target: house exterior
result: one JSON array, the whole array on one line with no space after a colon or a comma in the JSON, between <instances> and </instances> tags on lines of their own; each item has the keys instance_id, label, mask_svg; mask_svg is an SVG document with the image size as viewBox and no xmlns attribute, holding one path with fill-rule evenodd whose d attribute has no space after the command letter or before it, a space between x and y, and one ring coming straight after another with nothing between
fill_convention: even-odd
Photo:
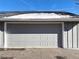
<instances>
[{"instance_id":1,"label":"house exterior","mask_svg":"<svg viewBox=\"0 0 79 59\"><path fill-rule=\"evenodd\" d=\"M25 12L27 13L23 12L5 12L0 14L0 48L64 48L75 49L79 49L79 20L78 15L72 14L73 13L63 12L49 12L46 11L42 12Z\"/></svg>"}]
</instances>

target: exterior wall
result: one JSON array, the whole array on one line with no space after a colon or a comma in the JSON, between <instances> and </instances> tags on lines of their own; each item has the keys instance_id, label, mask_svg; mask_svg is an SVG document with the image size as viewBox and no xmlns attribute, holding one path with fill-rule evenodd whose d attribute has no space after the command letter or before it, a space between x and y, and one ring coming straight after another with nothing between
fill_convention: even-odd
<instances>
[{"instance_id":1,"label":"exterior wall","mask_svg":"<svg viewBox=\"0 0 79 59\"><path fill-rule=\"evenodd\" d=\"M63 44L64 42L64 48L79 48L79 23L75 22L65 22L64 25L64 35L63 42L64 40Z\"/></svg>"},{"instance_id":2,"label":"exterior wall","mask_svg":"<svg viewBox=\"0 0 79 59\"><path fill-rule=\"evenodd\" d=\"M75 49L79 48L79 23L77 22L64 22L64 30L63 35L64 33L63 38L63 48L75 48ZM4 46L4 41L5 43L4 38L4 32L3 34L4 30L4 23L2 22L0 22L0 48L3 48Z\"/></svg>"},{"instance_id":3,"label":"exterior wall","mask_svg":"<svg viewBox=\"0 0 79 59\"><path fill-rule=\"evenodd\" d=\"M3 30L4 27L3 22L0 22L0 48L3 48L3 39L4 33L3 35L4 28Z\"/></svg>"}]
</instances>

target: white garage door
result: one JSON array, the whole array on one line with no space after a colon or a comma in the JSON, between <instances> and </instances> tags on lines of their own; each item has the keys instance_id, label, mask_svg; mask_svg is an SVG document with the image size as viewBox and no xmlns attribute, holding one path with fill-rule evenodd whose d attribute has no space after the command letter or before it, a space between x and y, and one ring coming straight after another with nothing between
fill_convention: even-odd
<instances>
[{"instance_id":1,"label":"white garage door","mask_svg":"<svg viewBox=\"0 0 79 59\"><path fill-rule=\"evenodd\" d=\"M62 47L62 36L61 38L62 34L62 30L61 27L62 29L61 24L13 24L9 23L11 24L7 24L7 46L9 47L13 47L11 48L16 47L31 48L53 48Z\"/></svg>"}]
</instances>

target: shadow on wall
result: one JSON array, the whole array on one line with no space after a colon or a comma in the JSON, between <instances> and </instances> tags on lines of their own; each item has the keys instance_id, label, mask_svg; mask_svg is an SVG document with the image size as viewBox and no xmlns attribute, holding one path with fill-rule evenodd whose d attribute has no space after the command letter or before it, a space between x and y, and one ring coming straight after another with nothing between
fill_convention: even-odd
<instances>
[{"instance_id":1,"label":"shadow on wall","mask_svg":"<svg viewBox=\"0 0 79 59\"><path fill-rule=\"evenodd\" d=\"M64 31L68 31L78 24L78 22L65 22L64 25Z\"/></svg>"},{"instance_id":2,"label":"shadow on wall","mask_svg":"<svg viewBox=\"0 0 79 59\"><path fill-rule=\"evenodd\" d=\"M4 37L3 31L4 33L4 23L2 22L0 22L0 48L4 48L3 47L4 43L3 45L4 40L2 39L4 39L3 35ZM1 50L2 49L0 49L0 50Z\"/></svg>"},{"instance_id":3,"label":"shadow on wall","mask_svg":"<svg viewBox=\"0 0 79 59\"><path fill-rule=\"evenodd\" d=\"M0 22L0 31L2 31L3 33L4 29L4 23L2 22Z\"/></svg>"},{"instance_id":4,"label":"shadow on wall","mask_svg":"<svg viewBox=\"0 0 79 59\"><path fill-rule=\"evenodd\" d=\"M64 31L68 32L67 33L67 48L69 48L69 46L70 46L68 42L69 42L69 35L69 34L73 34L71 35L70 36L72 37L71 41L72 39L72 48L73 48L73 36L74 38L73 31L74 33L73 29L74 31L73 27L77 26L78 22L65 22L64 25ZM71 31L71 32L68 31L72 30ZM79 28L75 28L77 29ZM78 30L76 30L76 31L77 31ZM76 32L76 34L77 34L77 33ZM78 44L78 43L77 42L77 44Z\"/></svg>"}]
</instances>

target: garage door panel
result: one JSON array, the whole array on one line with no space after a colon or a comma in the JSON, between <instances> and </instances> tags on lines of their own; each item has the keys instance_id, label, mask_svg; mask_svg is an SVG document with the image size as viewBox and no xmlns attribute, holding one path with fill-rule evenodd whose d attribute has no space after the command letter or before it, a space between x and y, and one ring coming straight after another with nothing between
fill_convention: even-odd
<instances>
[{"instance_id":1,"label":"garage door panel","mask_svg":"<svg viewBox=\"0 0 79 59\"><path fill-rule=\"evenodd\" d=\"M62 39L61 34L62 31L61 24L7 24L7 46L10 47L24 47L29 48L27 47L35 48L39 47L43 48L41 47L46 48L46 47L57 48L58 46L58 40L61 39Z\"/></svg>"},{"instance_id":2,"label":"garage door panel","mask_svg":"<svg viewBox=\"0 0 79 59\"><path fill-rule=\"evenodd\" d=\"M30 45L31 46L40 46L40 34L8 34L8 46L12 47L16 46L14 47L18 47L19 43L20 45L20 47L26 47Z\"/></svg>"},{"instance_id":3,"label":"garage door panel","mask_svg":"<svg viewBox=\"0 0 79 59\"><path fill-rule=\"evenodd\" d=\"M48 37L48 46L51 46L57 48L58 47L58 43L57 38L58 40L58 34L49 34Z\"/></svg>"},{"instance_id":4,"label":"garage door panel","mask_svg":"<svg viewBox=\"0 0 79 59\"><path fill-rule=\"evenodd\" d=\"M40 43L41 45L40 46L46 47L47 45L47 36L49 35L45 34L40 34Z\"/></svg>"}]
</instances>

